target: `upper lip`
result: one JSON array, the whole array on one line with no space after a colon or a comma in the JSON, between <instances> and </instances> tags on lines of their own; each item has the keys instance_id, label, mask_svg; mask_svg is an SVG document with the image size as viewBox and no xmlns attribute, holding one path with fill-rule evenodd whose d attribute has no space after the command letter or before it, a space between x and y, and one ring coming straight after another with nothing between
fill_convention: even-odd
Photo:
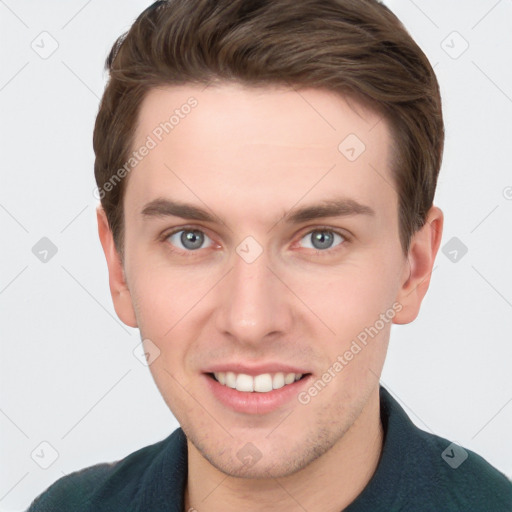
<instances>
[{"instance_id":1,"label":"upper lip","mask_svg":"<svg viewBox=\"0 0 512 512\"><path fill-rule=\"evenodd\" d=\"M245 374L253 376L269 373L278 373L280 372L285 373L305 374L310 373L305 369L277 362L271 362L255 365L249 365L240 363L236 363L220 363L210 366L204 370L204 373L232 372L238 374Z\"/></svg>"}]
</instances>

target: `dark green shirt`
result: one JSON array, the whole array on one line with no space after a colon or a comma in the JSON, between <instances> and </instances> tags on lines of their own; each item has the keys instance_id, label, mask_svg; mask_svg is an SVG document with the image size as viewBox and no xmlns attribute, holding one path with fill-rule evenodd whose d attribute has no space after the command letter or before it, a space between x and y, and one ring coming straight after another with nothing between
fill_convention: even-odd
<instances>
[{"instance_id":1,"label":"dark green shirt","mask_svg":"<svg viewBox=\"0 0 512 512\"><path fill-rule=\"evenodd\" d=\"M385 435L382 454L375 474L362 492L344 511L352 512L512 512L512 482L477 454L453 444L448 440L421 430L413 424L397 401L381 385L380 392L381 418ZM187 446L185 433L179 428L164 440L136 451L120 461L109 464L103 463L76 472L61 478L34 500L28 512L128 512L132 511L151 512L169 511L184 512L184 491L187 479Z\"/></svg>"}]
</instances>

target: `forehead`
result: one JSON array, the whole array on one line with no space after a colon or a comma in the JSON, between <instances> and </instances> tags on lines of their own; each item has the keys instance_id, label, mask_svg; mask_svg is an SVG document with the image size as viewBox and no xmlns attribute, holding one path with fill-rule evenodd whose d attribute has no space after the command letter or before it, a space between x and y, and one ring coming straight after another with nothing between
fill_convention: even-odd
<instances>
[{"instance_id":1,"label":"forehead","mask_svg":"<svg viewBox=\"0 0 512 512\"><path fill-rule=\"evenodd\" d=\"M389 166L391 138L386 120L353 100L319 88L298 90L281 87L250 88L234 84L222 84L211 87L188 85L156 88L150 91L142 103L132 149L136 151L145 146L149 148L130 173L125 198L132 208L141 210L144 204L158 197L176 197L199 205L206 197L221 219L224 210L227 216L232 208L238 208L247 215L276 215L302 200L307 202L341 195L370 205L376 210L397 204Z\"/></svg>"}]
</instances>

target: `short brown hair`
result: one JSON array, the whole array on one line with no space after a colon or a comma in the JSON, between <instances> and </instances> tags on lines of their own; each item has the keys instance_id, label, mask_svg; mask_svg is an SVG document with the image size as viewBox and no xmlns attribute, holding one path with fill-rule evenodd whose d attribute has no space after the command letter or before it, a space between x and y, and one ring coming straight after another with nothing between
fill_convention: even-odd
<instances>
[{"instance_id":1,"label":"short brown hair","mask_svg":"<svg viewBox=\"0 0 512 512\"><path fill-rule=\"evenodd\" d=\"M103 187L127 161L132 147L141 103L150 89L164 85L203 84L220 81L232 81L248 86L274 86L313 87L355 97L388 120L393 140L391 169L399 201L399 225L401 245L405 254L409 252L411 237L425 222L427 213L433 202L444 145L444 128L439 87L435 74L427 58L395 15L378 0L164 0L156 2L141 13L129 30L116 40L104 64L110 75L101 102L94 129L95 178L118 253L123 258L124 239L123 200L126 178L107 188Z\"/></svg>"}]
</instances>

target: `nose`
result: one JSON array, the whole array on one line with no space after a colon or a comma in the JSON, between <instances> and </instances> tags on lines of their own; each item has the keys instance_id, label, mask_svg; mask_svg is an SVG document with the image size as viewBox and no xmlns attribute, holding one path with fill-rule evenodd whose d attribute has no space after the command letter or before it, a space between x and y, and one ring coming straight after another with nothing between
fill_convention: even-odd
<instances>
[{"instance_id":1,"label":"nose","mask_svg":"<svg viewBox=\"0 0 512 512\"><path fill-rule=\"evenodd\" d=\"M216 325L223 335L229 336L241 344L259 346L264 341L288 333L292 325L292 319L293 295L275 270L271 267L267 253L264 251L257 259L251 262L247 261L237 253L234 254L232 267L230 271L220 284L220 305L217 311Z\"/></svg>"}]
</instances>

